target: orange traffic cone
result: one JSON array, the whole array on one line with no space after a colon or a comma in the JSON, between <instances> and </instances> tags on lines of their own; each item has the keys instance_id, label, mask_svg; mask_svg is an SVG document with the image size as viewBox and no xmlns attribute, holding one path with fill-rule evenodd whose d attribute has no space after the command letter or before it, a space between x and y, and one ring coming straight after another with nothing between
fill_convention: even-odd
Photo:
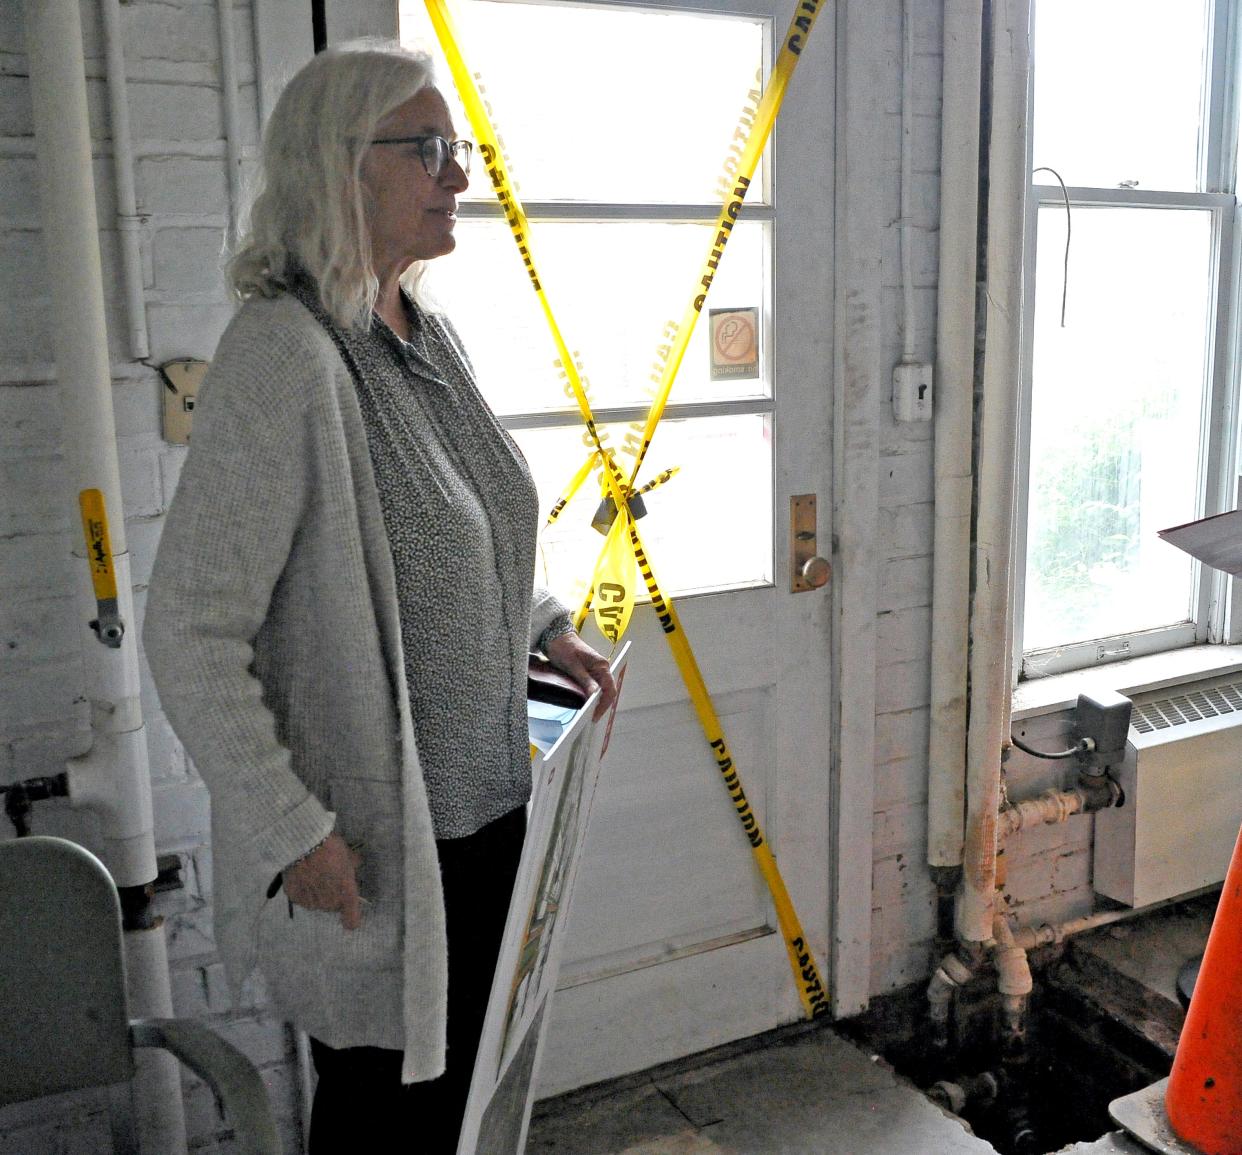
<instances>
[{"instance_id":1,"label":"orange traffic cone","mask_svg":"<svg viewBox=\"0 0 1242 1155\"><path fill-rule=\"evenodd\" d=\"M1170 1075L1165 1101L1168 1119L1177 1135L1207 1155L1242 1155L1242 835L1240 831L1204 955Z\"/></svg>"}]
</instances>

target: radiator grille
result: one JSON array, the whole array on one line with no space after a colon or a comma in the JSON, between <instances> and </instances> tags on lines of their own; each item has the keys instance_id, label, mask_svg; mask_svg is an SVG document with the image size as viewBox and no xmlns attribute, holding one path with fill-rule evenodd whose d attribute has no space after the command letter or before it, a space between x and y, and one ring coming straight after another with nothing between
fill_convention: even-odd
<instances>
[{"instance_id":1,"label":"radiator grille","mask_svg":"<svg viewBox=\"0 0 1242 1155\"><path fill-rule=\"evenodd\" d=\"M1226 684L1192 691L1161 700L1133 706L1131 726L1140 733L1149 733L1209 718L1242 712L1242 682L1231 682Z\"/></svg>"}]
</instances>

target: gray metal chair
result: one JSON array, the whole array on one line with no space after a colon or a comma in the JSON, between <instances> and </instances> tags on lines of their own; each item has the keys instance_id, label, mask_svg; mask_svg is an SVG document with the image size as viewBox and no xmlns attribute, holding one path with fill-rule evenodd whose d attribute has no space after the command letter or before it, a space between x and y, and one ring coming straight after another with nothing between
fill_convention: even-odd
<instances>
[{"instance_id":1,"label":"gray metal chair","mask_svg":"<svg viewBox=\"0 0 1242 1155\"><path fill-rule=\"evenodd\" d=\"M186 1019L128 1020L120 903L112 879L97 858L78 845L59 838L27 837L0 843L0 1107L55 1093L88 1088L110 1087L115 1150L137 1151L128 1085L134 1074L134 1047L160 1047L172 1053L211 1086L232 1123L242 1150L252 1155L280 1155L281 1148L265 1088L255 1068L244 1055L200 1023Z\"/></svg>"}]
</instances>

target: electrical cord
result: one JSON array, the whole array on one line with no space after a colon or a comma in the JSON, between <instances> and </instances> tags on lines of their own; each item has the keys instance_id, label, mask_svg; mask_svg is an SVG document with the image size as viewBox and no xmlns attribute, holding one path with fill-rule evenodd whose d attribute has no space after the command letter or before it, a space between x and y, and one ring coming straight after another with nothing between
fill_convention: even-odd
<instances>
[{"instance_id":1,"label":"electrical cord","mask_svg":"<svg viewBox=\"0 0 1242 1155\"><path fill-rule=\"evenodd\" d=\"M1028 754L1042 759L1055 760L1068 758L1094 750L1095 744L1091 738L1083 738L1073 747L1064 751L1054 752L1039 751L1026 744L1022 740L1011 734L1011 742L1019 749Z\"/></svg>"},{"instance_id":2,"label":"electrical cord","mask_svg":"<svg viewBox=\"0 0 1242 1155\"><path fill-rule=\"evenodd\" d=\"M1056 179L1062 191L1066 215L1066 235L1063 266L1063 287L1061 307L1061 327L1066 328L1066 313L1068 289L1069 262L1072 225L1071 205L1067 188L1060 174L1053 168L1046 166L1041 166L1033 169L1032 176L1036 173L1045 172L1051 173Z\"/></svg>"}]
</instances>

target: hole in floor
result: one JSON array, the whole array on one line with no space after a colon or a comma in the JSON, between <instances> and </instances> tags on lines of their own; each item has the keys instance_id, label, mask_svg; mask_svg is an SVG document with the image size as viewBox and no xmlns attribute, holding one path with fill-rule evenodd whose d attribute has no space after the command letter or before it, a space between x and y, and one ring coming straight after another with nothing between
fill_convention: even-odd
<instances>
[{"instance_id":1,"label":"hole in floor","mask_svg":"<svg viewBox=\"0 0 1242 1155\"><path fill-rule=\"evenodd\" d=\"M866 1014L838 1025L857 1042L877 1054L946 1109L964 1119L976 1135L992 1144L1001 1155L1043 1155L1073 1143L1090 1142L1118 1129L1107 1113L1112 1100L1150 1085L1168 1074L1183 1016L1179 1005L1100 960L1086 941L1074 941L1030 955L1035 984L1026 1020L1025 1044L1002 1056L1002 1032L995 976L986 967L960 992L954 1011L949 1049L942 1055L931 1048L924 983L875 999Z\"/></svg>"}]
</instances>

